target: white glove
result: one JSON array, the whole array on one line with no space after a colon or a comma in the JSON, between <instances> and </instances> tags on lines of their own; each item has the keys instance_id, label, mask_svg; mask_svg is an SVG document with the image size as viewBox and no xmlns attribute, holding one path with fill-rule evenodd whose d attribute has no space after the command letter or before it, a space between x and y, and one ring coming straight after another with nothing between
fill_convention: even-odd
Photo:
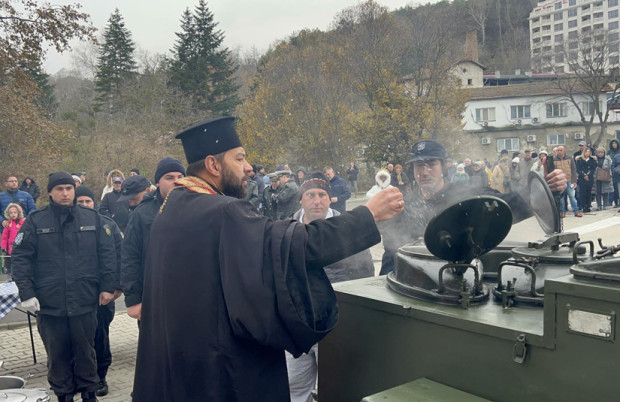
<instances>
[{"instance_id":1,"label":"white glove","mask_svg":"<svg viewBox=\"0 0 620 402\"><path fill-rule=\"evenodd\" d=\"M23 302L22 301L21 306L24 307L24 308L34 310L35 312L40 310L40 305L38 299L35 297L33 297Z\"/></svg>"}]
</instances>

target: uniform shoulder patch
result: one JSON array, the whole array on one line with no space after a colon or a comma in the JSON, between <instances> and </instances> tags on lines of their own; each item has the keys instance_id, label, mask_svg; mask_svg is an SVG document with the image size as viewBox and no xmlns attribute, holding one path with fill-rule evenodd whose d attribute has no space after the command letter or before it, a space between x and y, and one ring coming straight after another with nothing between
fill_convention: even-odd
<instances>
[{"instance_id":1,"label":"uniform shoulder patch","mask_svg":"<svg viewBox=\"0 0 620 402\"><path fill-rule=\"evenodd\" d=\"M110 225L108 224L104 224L103 227L105 232L107 236L111 236L112 235L112 231Z\"/></svg>"}]
</instances>

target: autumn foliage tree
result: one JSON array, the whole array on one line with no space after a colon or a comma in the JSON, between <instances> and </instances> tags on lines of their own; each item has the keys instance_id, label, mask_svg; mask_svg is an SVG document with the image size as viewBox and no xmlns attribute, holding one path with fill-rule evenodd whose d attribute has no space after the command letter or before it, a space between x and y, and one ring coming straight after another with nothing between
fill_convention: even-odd
<instances>
[{"instance_id":1,"label":"autumn foliage tree","mask_svg":"<svg viewBox=\"0 0 620 402\"><path fill-rule=\"evenodd\" d=\"M54 6L47 4L40 4L33 0L5 0L0 2L0 105L0 157L3 161L0 173L13 172L19 174L27 173L32 175L47 173L56 166L70 148L71 134L52 122L40 103L42 91L29 72L37 69L45 55L45 48L50 45L61 52L69 48L69 41L75 38L92 39L94 29L89 23L87 14L79 12L79 5Z\"/></svg>"}]
</instances>

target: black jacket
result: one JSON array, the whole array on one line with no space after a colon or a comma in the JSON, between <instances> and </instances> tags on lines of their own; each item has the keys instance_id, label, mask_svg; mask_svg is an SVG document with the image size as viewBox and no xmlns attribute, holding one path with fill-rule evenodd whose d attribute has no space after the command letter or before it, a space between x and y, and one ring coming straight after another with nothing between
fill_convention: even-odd
<instances>
[{"instance_id":1,"label":"black jacket","mask_svg":"<svg viewBox=\"0 0 620 402\"><path fill-rule=\"evenodd\" d=\"M125 298L125 303L127 307L133 306L142 302L143 283L147 248L149 240L151 225L163 202L160 192L157 190L152 197L150 194L145 195L143 200L135 209L131 214L126 228L121 255L121 285Z\"/></svg>"},{"instance_id":2,"label":"black jacket","mask_svg":"<svg viewBox=\"0 0 620 402\"><path fill-rule=\"evenodd\" d=\"M40 195L40 190L38 186L32 178L28 176L28 177L31 181L31 185L27 186L26 179L24 179L19 189L19 190L24 191L30 194L36 203L37 200Z\"/></svg>"},{"instance_id":3,"label":"black jacket","mask_svg":"<svg viewBox=\"0 0 620 402\"><path fill-rule=\"evenodd\" d=\"M289 179L283 186L279 186L273 197L273 200L276 204L276 219L285 219L289 218L300 208L299 199L299 188L293 179Z\"/></svg>"},{"instance_id":4,"label":"black jacket","mask_svg":"<svg viewBox=\"0 0 620 402\"><path fill-rule=\"evenodd\" d=\"M76 205L64 207L51 204L32 213L25 222L14 244L12 259L13 276L18 287L21 300L37 297L41 306L40 314L47 314L57 316L75 316L93 311L98 307L99 293L103 291L113 293L117 286L116 256L113 229L95 210Z\"/></svg>"},{"instance_id":5,"label":"black jacket","mask_svg":"<svg viewBox=\"0 0 620 402\"><path fill-rule=\"evenodd\" d=\"M124 201L118 202L122 192L113 190L113 191L105 195L99 207L99 212L113 219L124 234L129 218L129 201Z\"/></svg>"},{"instance_id":6,"label":"black jacket","mask_svg":"<svg viewBox=\"0 0 620 402\"><path fill-rule=\"evenodd\" d=\"M260 211L262 215L271 219L276 220L277 218L277 212L276 210L277 206L272 196L277 192L277 188L275 189L269 185L264 188L263 197L261 204L261 209Z\"/></svg>"}]
</instances>

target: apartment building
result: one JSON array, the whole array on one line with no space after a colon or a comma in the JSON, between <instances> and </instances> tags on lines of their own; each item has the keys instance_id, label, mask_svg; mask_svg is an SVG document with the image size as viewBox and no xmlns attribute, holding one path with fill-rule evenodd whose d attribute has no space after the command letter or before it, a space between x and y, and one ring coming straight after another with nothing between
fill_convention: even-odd
<instances>
[{"instance_id":1,"label":"apartment building","mask_svg":"<svg viewBox=\"0 0 620 402\"><path fill-rule=\"evenodd\" d=\"M539 73L569 73L567 61L576 61L581 58L580 47L586 42L610 44L604 56L609 58L606 65L617 66L620 60L620 11L619 0L548 0L539 2L529 16L531 54L532 58L532 71Z\"/></svg>"}]
</instances>

